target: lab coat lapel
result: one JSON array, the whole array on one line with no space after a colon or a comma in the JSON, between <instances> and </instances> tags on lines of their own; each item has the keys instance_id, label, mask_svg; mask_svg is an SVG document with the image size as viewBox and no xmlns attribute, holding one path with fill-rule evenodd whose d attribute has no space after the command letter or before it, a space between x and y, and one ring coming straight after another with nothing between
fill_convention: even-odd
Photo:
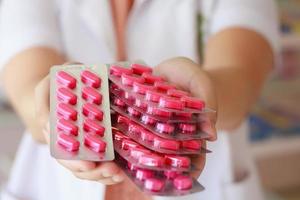
<instances>
[{"instance_id":1,"label":"lab coat lapel","mask_svg":"<svg viewBox=\"0 0 300 200\"><path fill-rule=\"evenodd\" d=\"M116 46L115 33L112 18L110 5L109 1L105 0L83 0L79 3L79 13L82 18L87 26L93 34L95 34L96 38L99 38L100 41L105 41L106 44L109 50L116 55Z\"/></svg>"}]
</instances>

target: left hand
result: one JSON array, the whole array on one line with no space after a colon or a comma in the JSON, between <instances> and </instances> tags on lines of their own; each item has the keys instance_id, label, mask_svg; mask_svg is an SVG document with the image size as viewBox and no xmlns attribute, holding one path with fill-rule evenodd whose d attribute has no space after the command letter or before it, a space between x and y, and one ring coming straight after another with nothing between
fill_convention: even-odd
<instances>
[{"instance_id":1,"label":"left hand","mask_svg":"<svg viewBox=\"0 0 300 200\"><path fill-rule=\"evenodd\" d=\"M203 99L207 107L217 111L217 98L214 87L214 83L208 73L201 69L201 66L200 66L191 60L183 57L178 57L176 58L170 59L163 62L154 68L154 73L163 77L168 81L176 85L180 88L191 93L194 96ZM211 136L207 139L210 141L214 141L217 139L217 135L215 126L216 120L216 114L214 114L209 116L209 120L205 121L202 128L205 129L203 130ZM204 153L198 156L192 157L192 162L197 166L198 170L192 174L196 178L200 175L205 165L206 158ZM204 141L204 147L206 144Z\"/></svg>"}]
</instances>

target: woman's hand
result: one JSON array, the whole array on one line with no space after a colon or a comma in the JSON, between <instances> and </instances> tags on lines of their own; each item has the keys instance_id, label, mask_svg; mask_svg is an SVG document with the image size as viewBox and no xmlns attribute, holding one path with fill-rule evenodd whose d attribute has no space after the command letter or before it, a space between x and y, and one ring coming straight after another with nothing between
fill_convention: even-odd
<instances>
[{"instance_id":1,"label":"woman's hand","mask_svg":"<svg viewBox=\"0 0 300 200\"><path fill-rule=\"evenodd\" d=\"M161 62L158 66L154 68L154 73L164 77L167 80L172 83L173 83L182 89L189 92L194 96L203 99L207 107L213 109L217 112L217 100L214 87L213 81L210 77L209 74L202 70L200 66L191 60L183 57L179 57ZM215 130L216 117L216 113L212 113L214 114L209 115L209 119L203 123L203 129L211 136L207 139L210 141L213 141L217 139L216 128ZM205 163L205 154L201 154L200 156L193 157L193 163L200 169L194 173L194 177L198 177L201 173L204 167Z\"/></svg>"},{"instance_id":2,"label":"woman's hand","mask_svg":"<svg viewBox=\"0 0 300 200\"><path fill-rule=\"evenodd\" d=\"M122 182L124 180L125 176L124 172L113 162L100 162L102 163L89 161L71 160L56 160L63 166L68 169L78 178L86 180L97 181L106 185L110 185ZM49 98L50 80L48 75L43 80L39 82L35 89L35 94L36 116L40 126L43 131L46 140L49 145L49 141L50 142L49 138L50 134L49 119Z\"/></svg>"}]
</instances>

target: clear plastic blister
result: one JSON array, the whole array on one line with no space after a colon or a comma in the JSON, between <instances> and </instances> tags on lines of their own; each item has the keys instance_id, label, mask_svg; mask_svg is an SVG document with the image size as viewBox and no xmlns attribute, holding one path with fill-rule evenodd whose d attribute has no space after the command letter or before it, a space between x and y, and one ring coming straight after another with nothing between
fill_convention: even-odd
<instances>
[{"instance_id":1,"label":"clear plastic blister","mask_svg":"<svg viewBox=\"0 0 300 200\"><path fill-rule=\"evenodd\" d=\"M106 65L99 66L95 65L91 66L83 65L63 65L61 66L55 66L51 68L50 77L50 138L51 154L54 158L69 160L84 160L97 161L114 160L114 155L111 128L108 76Z\"/></svg>"}]
</instances>

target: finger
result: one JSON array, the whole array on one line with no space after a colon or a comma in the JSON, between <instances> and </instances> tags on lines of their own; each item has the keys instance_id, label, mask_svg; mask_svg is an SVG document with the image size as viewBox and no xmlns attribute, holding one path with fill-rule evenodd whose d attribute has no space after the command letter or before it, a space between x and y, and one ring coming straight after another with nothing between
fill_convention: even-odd
<instances>
[{"instance_id":1,"label":"finger","mask_svg":"<svg viewBox=\"0 0 300 200\"><path fill-rule=\"evenodd\" d=\"M197 179L199 177L203 170L205 166L206 162L206 155L205 153L203 154L192 156L191 155L191 159L192 163L196 166L196 170L190 172L190 175L195 178ZM206 142L204 141L202 145L203 148L206 148Z\"/></svg>"},{"instance_id":2,"label":"finger","mask_svg":"<svg viewBox=\"0 0 300 200\"><path fill-rule=\"evenodd\" d=\"M58 162L66 168L72 171L73 172L85 172L90 171L96 168L96 163L91 161L75 160L57 160Z\"/></svg>"},{"instance_id":3,"label":"finger","mask_svg":"<svg viewBox=\"0 0 300 200\"><path fill-rule=\"evenodd\" d=\"M82 179L84 179L98 181L102 179L110 178L114 180L115 182L119 182L123 181L125 177L124 176L123 172L115 163L111 162L104 162L99 165L94 169L90 171L76 173L76 176Z\"/></svg>"}]
</instances>

